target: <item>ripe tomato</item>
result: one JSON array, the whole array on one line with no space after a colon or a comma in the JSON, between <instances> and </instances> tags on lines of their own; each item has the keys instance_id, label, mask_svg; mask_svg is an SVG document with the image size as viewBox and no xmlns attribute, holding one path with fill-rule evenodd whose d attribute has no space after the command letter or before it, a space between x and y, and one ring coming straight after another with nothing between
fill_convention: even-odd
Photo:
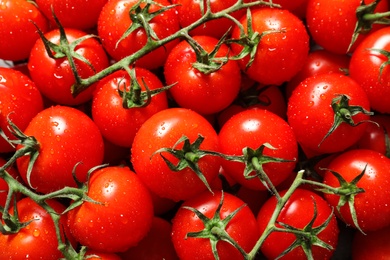
<instances>
[{"instance_id":1,"label":"ripe tomato","mask_svg":"<svg viewBox=\"0 0 390 260\"><path fill-rule=\"evenodd\" d=\"M218 239L216 247L219 259L244 259L240 252L231 244L222 240L216 235L212 235L210 231L214 228L223 229L246 253L252 249L260 235L258 229L255 217L249 207L245 205L243 201L233 195L224 192L223 202L220 206L222 193L215 190L214 195L209 192L202 193L184 202L182 206L175 215L172 221L172 240L178 255L180 259L215 259L212 250L211 243L215 242L214 239ZM209 234L211 238L205 237L194 237L188 236L189 233L198 232L204 230L205 234ZM188 209L188 207L198 210L202 214L210 220L206 224L193 211ZM228 222L227 219L235 211L242 207Z\"/></svg>"},{"instance_id":2,"label":"ripe tomato","mask_svg":"<svg viewBox=\"0 0 390 260\"><path fill-rule=\"evenodd\" d=\"M109 0L96 0L92 1L72 0L61 1L51 0L37 0L36 3L38 7L45 15L48 18L52 25L56 25L53 17L52 12L53 11L63 27L66 28L72 28L82 30L92 29L96 26L99 14L101 10L104 5Z\"/></svg>"},{"instance_id":3,"label":"ripe tomato","mask_svg":"<svg viewBox=\"0 0 390 260\"><path fill-rule=\"evenodd\" d=\"M351 46L350 50L348 50L358 20L356 12L357 9L362 3L367 5L375 1L373 0L364 0L366 1L356 0L343 1L335 0L308 0L306 15L306 20L308 29L313 40L320 46L329 51L340 54L346 54L348 51L352 52L361 41L369 33L367 32L359 33L355 43ZM385 12L389 10L388 1L377 1L379 2L375 9L375 13ZM379 24L374 24L370 32L372 32L384 26Z\"/></svg>"},{"instance_id":4,"label":"ripe tomato","mask_svg":"<svg viewBox=\"0 0 390 260\"><path fill-rule=\"evenodd\" d=\"M43 109L43 103L42 96L32 80L20 72L9 68L0 68L0 127L5 134L9 139L14 140L15 138L8 129L9 124L7 118L8 116L17 127L23 131L27 126L32 118ZM7 143L3 138L0 138L0 153L10 152L15 150L12 146Z\"/></svg>"},{"instance_id":5,"label":"ripe tomato","mask_svg":"<svg viewBox=\"0 0 390 260\"><path fill-rule=\"evenodd\" d=\"M236 114L244 110L252 108L260 108L268 110L273 113L284 119L286 118L287 104L283 92L279 86L270 85L265 87L258 86L256 89L256 93L254 94L250 92L245 94L245 90L241 92L236 100L228 107L219 113L217 120L220 127L231 117Z\"/></svg>"},{"instance_id":6,"label":"ripe tomato","mask_svg":"<svg viewBox=\"0 0 390 260\"><path fill-rule=\"evenodd\" d=\"M20 221L25 223L26 222L31 221L27 226L21 229L18 233L7 235L0 234L0 258L3 259L59 259L63 257L62 253L58 249L58 243L54 223L51 217L47 211L36 203L31 198L26 197L17 202L16 206L18 211L18 216ZM67 239L71 242L73 246L77 246L66 225L67 215L65 214L61 216L60 223L60 227L63 235L64 231ZM66 208L59 201L52 200L47 202L54 211L61 214ZM12 215L14 210L12 206L9 211Z\"/></svg>"},{"instance_id":7,"label":"ripe tomato","mask_svg":"<svg viewBox=\"0 0 390 260\"><path fill-rule=\"evenodd\" d=\"M156 75L145 69L136 67L135 72L136 79L130 79L129 74L125 71L119 71L107 77L98 84L97 89L93 96L92 109L92 116L94 121L99 128L103 136L111 142L119 146L127 147L131 147L135 135L140 127L149 117L157 112L167 108L168 104L167 98L165 92L160 93L152 97L150 103L145 107L124 108L123 102L131 101L137 103L136 99L141 97L124 97L117 91L126 89L127 92L132 88L131 84L131 80L136 80L144 92L145 86L151 90L155 90L163 87L162 83Z\"/></svg>"},{"instance_id":8,"label":"ripe tomato","mask_svg":"<svg viewBox=\"0 0 390 260\"><path fill-rule=\"evenodd\" d=\"M350 196L346 195L347 203L340 208L340 212L336 212L346 224L356 227L353 221L348 203L353 200L358 225L363 232L377 230L390 225L390 209L388 205L390 205L390 184L389 180L390 170L390 160L380 153L375 151L362 149L354 149L341 154L331 161L328 168L333 171L338 173L349 183L363 172L364 168L367 166L364 174L356 184L357 188L361 188L365 192L354 194L353 192ZM324 183L333 187L341 187L338 179L328 170L324 176ZM331 206L336 207L340 201L340 196L332 194L325 194L324 196Z\"/></svg>"},{"instance_id":9,"label":"ripe tomato","mask_svg":"<svg viewBox=\"0 0 390 260\"><path fill-rule=\"evenodd\" d=\"M360 232L356 232L354 235L352 245L352 256L354 260L379 259L387 259L390 255L390 226L383 228L376 231L368 232L364 234Z\"/></svg>"},{"instance_id":10,"label":"ripe tomato","mask_svg":"<svg viewBox=\"0 0 390 260\"><path fill-rule=\"evenodd\" d=\"M54 59L47 54L43 41L39 38L36 42L30 54L28 62L28 68L32 79L42 94L52 101L58 104L75 106L88 101L92 98L92 93L96 84L91 86L76 97L72 97L71 86L75 84L75 79L72 70L66 57ZM90 38L79 42L74 49L76 53L88 60L91 66L84 62L76 58L74 60L78 73L81 78L86 78L93 75L105 68L109 65L108 58L102 46L96 38ZM78 39L87 35L85 32L78 30L69 28L65 30L66 37L70 44ZM60 43L60 31L56 29L45 34L45 37L50 41L56 44Z\"/></svg>"},{"instance_id":11,"label":"ripe tomato","mask_svg":"<svg viewBox=\"0 0 390 260\"><path fill-rule=\"evenodd\" d=\"M138 28L121 40L121 38L127 30L133 23L129 16L134 13L130 10L141 1L135 0L110 0L103 8L99 16L98 23L98 34L102 41L103 45L111 57L115 60L119 60L136 52L142 48L147 43L147 35L144 28ZM162 39L171 35L180 29L179 22L174 8L166 11L154 17L149 23L158 38ZM173 41L147 54L136 62L137 66L143 67L147 69L155 69L163 65L167 56L170 51L177 43L177 41ZM171 4L166 0L155 0L150 6L148 13L152 13ZM145 9L145 4L142 0L140 7Z\"/></svg>"},{"instance_id":12,"label":"ripe tomato","mask_svg":"<svg viewBox=\"0 0 390 260\"><path fill-rule=\"evenodd\" d=\"M280 85L284 82L290 80L302 67L307 57L309 50L309 36L303 23L300 19L288 11L275 8L264 8L266 7L252 11L252 25L254 33L262 34L267 32L267 34L262 36L257 47L252 65L248 68L246 67L250 59L249 54L238 61L241 67L249 77L265 85ZM231 38L236 39L240 39L240 30L238 26L234 26ZM245 16L239 21L245 29L245 33L248 34L247 17ZM237 44L232 44L233 53L238 54L244 48Z\"/></svg>"},{"instance_id":13,"label":"ripe tomato","mask_svg":"<svg viewBox=\"0 0 390 260\"><path fill-rule=\"evenodd\" d=\"M130 248L125 252L120 254L123 259L151 260L156 260L165 259L174 260L178 259L177 255L172 242L171 237L172 226L170 222L165 219L158 217L153 217L152 225L147 235L135 246Z\"/></svg>"},{"instance_id":14,"label":"ripe tomato","mask_svg":"<svg viewBox=\"0 0 390 260\"><path fill-rule=\"evenodd\" d=\"M129 247L134 246L145 237L151 226L153 215L153 206L149 192L138 176L127 167L112 166L99 169L92 174L88 184L87 196L98 203L86 202L68 212L68 226L70 231L77 241L88 248L104 252L121 252L126 251Z\"/></svg>"},{"instance_id":15,"label":"ripe tomato","mask_svg":"<svg viewBox=\"0 0 390 260\"><path fill-rule=\"evenodd\" d=\"M16 61L19 61L27 59L32 48L35 42L40 36L36 33L36 28L32 22L34 22L44 33L50 28L47 20L37 7L31 2L23 0L4 0L0 2L0 59Z\"/></svg>"},{"instance_id":16,"label":"ripe tomato","mask_svg":"<svg viewBox=\"0 0 390 260\"><path fill-rule=\"evenodd\" d=\"M217 133L209 122L203 117L197 113L191 110L183 108L170 108L159 112L150 117L141 127L135 136L131 152L131 162L136 173L149 188L153 192L161 197L170 199L176 201L187 199L194 196L200 192L204 191L207 187L192 169L188 167L178 171L171 170L163 158L163 156L175 165L179 162L177 158L167 152L163 152L161 154L155 154L160 148L171 148L185 135L192 144L201 135L204 139L199 148L200 150L215 151L219 152L219 146ZM220 166L220 157L208 155L200 158L196 156L192 159L193 151L186 151L186 153L192 163L197 163L200 171L203 175L209 184L218 174ZM181 142L176 148L180 149L184 146Z\"/></svg>"},{"instance_id":17,"label":"ripe tomato","mask_svg":"<svg viewBox=\"0 0 390 260\"><path fill-rule=\"evenodd\" d=\"M241 71L236 61L230 60L226 63L218 70L210 73L204 73L193 66L197 59L197 55L191 46L187 41L183 41L175 46L170 53L164 66L164 75L168 85L175 84L169 91L172 95L173 99L182 107L191 109L201 114L213 114L218 112L230 105L236 97L240 89L241 77ZM194 40L208 53L211 53L217 44L218 40L208 36L194 36ZM215 57L216 58L226 57L230 51L227 45L222 44Z\"/></svg>"},{"instance_id":18,"label":"ripe tomato","mask_svg":"<svg viewBox=\"0 0 390 260\"><path fill-rule=\"evenodd\" d=\"M203 14L201 10L201 5L202 3L205 13L207 9L206 1L202 1L194 0L176 0L175 3L179 5L177 9L178 13L178 16L181 27L186 27L190 25L199 19L200 19ZM221 38L230 28L234 26L234 22L227 18L221 18L206 22L190 31L190 35L205 35L217 38ZM216 12L221 11L233 5L238 1L235 0L213 0L215 1L210 1L211 11ZM241 18L245 13L245 8L229 14L237 19Z\"/></svg>"},{"instance_id":19,"label":"ripe tomato","mask_svg":"<svg viewBox=\"0 0 390 260\"><path fill-rule=\"evenodd\" d=\"M379 124L379 128L377 124L371 124L367 125L366 130L361 138L357 142L354 147L362 149L368 149L377 151L381 153L387 157L389 157L390 150L387 139L390 133L390 115L386 114L376 114L371 116L371 120Z\"/></svg>"},{"instance_id":20,"label":"ripe tomato","mask_svg":"<svg viewBox=\"0 0 390 260\"><path fill-rule=\"evenodd\" d=\"M349 68L350 75L366 92L370 102L372 110L382 113L390 113L390 70L386 63L388 60L388 55L386 52L390 51L390 40L388 36L390 32L390 27L386 27L368 35L358 46L351 56L351 60Z\"/></svg>"},{"instance_id":21,"label":"ripe tomato","mask_svg":"<svg viewBox=\"0 0 390 260\"><path fill-rule=\"evenodd\" d=\"M295 161L298 157L298 146L293 132L288 123L275 114L264 109L258 109L254 108L243 111L230 118L222 127L219 133L220 147L221 153L233 156L238 156L243 155L243 150L246 146L256 151L261 146L267 143L276 149L265 147L261 155L252 156L249 163L252 164L253 160L260 160L259 165L268 157L279 158L292 161L288 162L267 162L261 165L262 168L274 186L278 185L292 173L296 163ZM222 160L222 166L226 174L230 176L245 187L258 190L265 190L266 188L258 177L247 179L244 175L245 164L241 162L226 160ZM256 174L252 171L249 176Z\"/></svg>"},{"instance_id":22,"label":"ripe tomato","mask_svg":"<svg viewBox=\"0 0 390 260\"><path fill-rule=\"evenodd\" d=\"M343 150L354 144L363 134L367 125L364 121L369 119L369 115L362 113L353 114L347 111L356 110L353 107L345 110L344 102L335 100L335 98L342 98L345 94L349 99L348 106L359 106L367 111L371 108L366 94L360 85L349 77L339 73L332 73L316 75L308 78L299 84L292 93L288 103L287 115L289 123L293 130L298 141L303 147L320 154L338 152ZM349 113L354 124L360 124L356 126L346 123ZM330 133L331 128L340 120L341 122L334 131ZM336 111L332 108L332 103L341 107L336 109ZM346 114L345 119L342 118L344 111ZM336 112L339 118L335 119Z\"/></svg>"},{"instance_id":23,"label":"ripe tomato","mask_svg":"<svg viewBox=\"0 0 390 260\"><path fill-rule=\"evenodd\" d=\"M311 248L313 259L331 259L338 242L339 229L336 218L332 211L332 209L326 201L322 197L315 193L305 189L297 188L293 193L283 208L277 219L277 221L291 226L299 230L303 230L307 227L306 236L297 236L293 233L281 232L272 232L265 240L261 248L262 253L269 259L275 259L292 244L296 240L301 240L302 245ZM264 232L273 213L277 204L277 200L274 195L266 202L260 210L257 217L260 232ZM307 259L306 255L301 246L298 246L285 255L280 259ZM312 244L316 238L331 246L333 249L331 250ZM330 216L330 221L324 229L318 229L318 227L325 223ZM311 228L308 224L315 218ZM286 191L282 191L279 195L283 196ZM282 228L281 224L276 224L277 227ZM317 214L315 217L315 208L316 207Z\"/></svg>"},{"instance_id":24,"label":"ripe tomato","mask_svg":"<svg viewBox=\"0 0 390 260\"><path fill-rule=\"evenodd\" d=\"M72 173L74 167L79 164L76 169L76 174L79 181L85 182L87 178L87 173L91 168L101 164L103 159L103 140L98 128L89 117L82 112L74 108L63 106L55 106L43 110L34 117L24 132L28 136L33 136L37 141L39 154L35 162L31 172L30 181L31 185L37 192L46 193L60 189L66 186L76 187L76 183L73 178ZM27 173L31 155L26 155L17 159L17 168L23 180L28 183ZM22 149L23 145L18 145L17 150Z\"/></svg>"},{"instance_id":25,"label":"ripe tomato","mask_svg":"<svg viewBox=\"0 0 390 260\"><path fill-rule=\"evenodd\" d=\"M333 53L323 49L318 49L310 52L305 63L303 67L291 80L287 82L286 87L286 96L290 97L293 90L304 80L309 77L320 74L336 72L342 73L349 68L350 56L343 54L339 54Z\"/></svg>"}]
</instances>

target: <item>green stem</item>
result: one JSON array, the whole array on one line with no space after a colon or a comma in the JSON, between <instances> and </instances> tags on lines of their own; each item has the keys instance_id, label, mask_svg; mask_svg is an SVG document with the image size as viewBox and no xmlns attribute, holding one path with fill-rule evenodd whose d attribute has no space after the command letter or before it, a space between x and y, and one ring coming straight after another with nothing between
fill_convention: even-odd
<instances>
[{"instance_id":1,"label":"green stem","mask_svg":"<svg viewBox=\"0 0 390 260\"><path fill-rule=\"evenodd\" d=\"M202 24L208 21L224 17L226 17L230 13L242 9L260 5L269 6L277 6L277 5L267 2L261 0L248 3L244 3L243 0L238 0L235 4L228 8L218 12L213 13L207 10L204 15L199 19L190 25L179 30L175 33L171 35L160 40L153 40L149 38L145 46L138 51L129 56L122 59L108 67L95 74L94 75L84 79L80 79L80 86L73 86L72 91L73 95L77 95L94 83L115 72L132 64L137 60L148 53L164 45L169 42L179 38L183 38L188 32ZM237 23L236 19L231 16L228 17L233 20Z\"/></svg>"},{"instance_id":2,"label":"green stem","mask_svg":"<svg viewBox=\"0 0 390 260\"><path fill-rule=\"evenodd\" d=\"M390 16L390 11L386 11L388 12L376 13L369 13L364 15L363 18L364 20L371 21L383 21L380 19ZM390 21L389 20L387 24L389 24Z\"/></svg>"},{"instance_id":3,"label":"green stem","mask_svg":"<svg viewBox=\"0 0 390 260\"><path fill-rule=\"evenodd\" d=\"M303 170L298 172L296 177L291 185L284 195L277 201L277 204L275 209L264 231L257 242L253 248L248 254L247 260L250 260L255 259L257 253L267 237L274 231L276 230L276 226L275 224L280 213L286 203L293 193L303 182L303 175L304 171Z\"/></svg>"}]
</instances>

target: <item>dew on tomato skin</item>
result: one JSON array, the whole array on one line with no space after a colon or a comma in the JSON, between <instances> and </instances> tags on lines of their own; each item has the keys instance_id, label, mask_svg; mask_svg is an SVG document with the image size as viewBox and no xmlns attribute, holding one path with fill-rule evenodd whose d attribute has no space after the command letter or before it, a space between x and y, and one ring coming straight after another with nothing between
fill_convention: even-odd
<instances>
[{"instance_id":1,"label":"dew on tomato skin","mask_svg":"<svg viewBox=\"0 0 390 260\"><path fill-rule=\"evenodd\" d=\"M321 94L320 97L323 101L324 100L326 99L326 95L325 94Z\"/></svg>"},{"instance_id":2,"label":"dew on tomato skin","mask_svg":"<svg viewBox=\"0 0 390 260\"><path fill-rule=\"evenodd\" d=\"M312 107L314 105L314 101L310 101L308 104L309 107Z\"/></svg>"},{"instance_id":3,"label":"dew on tomato skin","mask_svg":"<svg viewBox=\"0 0 390 260\"><path fill-rule=\"evenodd\" d=\"M40 233L41 232L37 229L36 228L33 232L33 236L35 237L39 237Z\"/></svg>"}]
</instances>

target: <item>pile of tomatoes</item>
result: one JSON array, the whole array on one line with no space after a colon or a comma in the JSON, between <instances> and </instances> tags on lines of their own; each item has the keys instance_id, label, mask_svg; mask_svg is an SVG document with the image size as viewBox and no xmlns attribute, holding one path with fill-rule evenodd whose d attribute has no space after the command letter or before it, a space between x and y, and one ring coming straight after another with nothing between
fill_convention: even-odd
<instances>
[{"instance_id":1,"label":"pile of tomatoes","mask_svg":"<svg viewBox=\"0 0 390 260\"><path fill-rule=\"evenodd\" d=\"M390 257L390 102L390 30L388 17L390 2L386 0L275 0L271 1L237 0L196 1L192 0L34 0L0 0L0 201L2 221L0 227L0 259L277 259L382 259Z\"/></svg>"}]
</instances>

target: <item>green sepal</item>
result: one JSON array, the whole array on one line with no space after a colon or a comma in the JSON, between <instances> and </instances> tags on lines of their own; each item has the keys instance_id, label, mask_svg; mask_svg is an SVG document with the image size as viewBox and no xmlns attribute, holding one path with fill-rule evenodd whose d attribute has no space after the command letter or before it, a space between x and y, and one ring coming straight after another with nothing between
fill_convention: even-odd
<instances>
[{"instance_id":1,"label":"green sepal","mask_svg":"<svg viewBox=\"0 0 390 260\"><path fill-rule=\"evenodd\" d=\"M272 146L272 145L268 143L263 143L259 148L255 149L248 147L244 147L242 151L244 155L238 156L234 156L220 155L225 159L233 161L241 162L245 164L245 168L243 174L246 179L258 178L262 183L270 192L275 193L274 186L268 176L263 169L263 165L269 163L295 162L295 160L289 160L281 158L272 157L270 156L264 155L264 149L266 148L275 150L276 148Z\"/></svg>"},{"instance_id":2,"label":"green sepal","mask_svg":"<svg viewBox=\"0 0 390 260\"><path fill-rule=\"evenodd\" d=\"M229 61L229 51L225 57L216 57L217 53L221 47L225 42L230 30L228 30L221 38L215 46L213 50L209 53L197 42L191 37L187 34L183 34L187 41L194 51L196 55L196 61L191 66L204 74L210 74L217 71Z\"/></svg>"},{"instance_id":3,"label":"green sepal","mask_svg":"<svg viewBox=\"0 0 390 260\"><path fill-rule=\"evenodd\" d=\"M196 214L198 218L202 221L204 225L204 229L200 231L196 232L190 232L186 234L186 238L190 237L193 238L202 238L209 239L212 251L215 259L218 260L219 258L217 247L217 243L220 241L224 241L229 243L240 251L241 254L245 257L247 254L231 236L226 232L226 228L229 223L232 219L240 210L246 206L246 204L244 204L235 210L223 219L221 219L220 214L224 199L224 192L222 191L221 195L221 199L215 212L212 218L209 218L195 208L183 206L182 208L189 210Z\"/></svg>"},{"instance_id":4,"label":"green sepal","mask_svg":"<svg viewBox=\"0 0 390 260\"><path fill-rule=\"evenodd\" d=\"M277 221L277 224L281 225L284 229L277 228L277 231L282 232L287 232L292 233L296 236L296 240L285 250L275 259L279 259L281 258L296 248L300 246L303 250L308 260L309 259L314 260L312 252L312 246L318 246L324 248L330 251L335 249L333 247L322 240L318 238L318 235L327 227L333 216L333 208L331 213L325 221L320 225L314 228L314 223L316 219L318 214L317 207L316 203L313 197L312 198L314 206L314 213L312 218L308 224L304 228L300 229L284 223Z\"/></svg>"},{"instance_id":5,"label":"green sepal","mask_svg":"<svg viewBox=\"0 0 390 260\"><path fill-rule=\"evenodd\" d=\"M342 123L346 123L354 127L366 122L370 122L378 125L376 122L368 120L363 120L357 123L354 122L353 117L354 116L362 112L365 115L373 115L374 113L367 110L360 106L349 105L350 97L345 94L337 94L337 96L332 99L331 106L333 110L334 114L334 119L333 124L329 130L323 138L318 145L319 148L328 136L329 137Z\"/></svg>"},{"instance_id":6,"label":"green sepal","mask_svg":"<svg viewBox=\"0 0 390 260\"><path fill-rule=\"evenodd\" d=\"M356 41L360 33L361 34L366 34L371 31L374 24L389 24L390 20L385 17L390 15L388 12L382 14L378 14L374 13L377 6L381 0L376 0L366 5L364 0L361 0L360 6L358 6L355 13L356 13L357 22L356 22L354 30L351 41L348 47L347 52L349 52L352 46Z\"/></svg>"},{"instance_id":7,"label":"green sepal","mask_svg":"<svg viewBox=\"0 0 390 260\"><path fill-rule=\"evenodd\" d=\"M247 12L247 33L245 33L244 28L240 27L240 39L230 39L225 42L230 43L228 44L234 43L244 46L240 53L230 58L236 60L242 59L248 55L250 57L248 62L246 65L246 70L253 64L258 48L258 46L262 38L268 34L285 32L282 30L268 30L261 33L254 31L253 28L252 17L250 9L248 7Z\"/></svg>"},{"instance_id":8,"label":"green sepal","mask_svg":"<svg viewBox=\"0 0 390 260\"><path fill-rule=\"evenodd\" d=\"M5 212L3 207L0 206L0 209L3 214L2 213L3 224L0 220L0 233L4 235L16 234L17 233L23 228L24 228L30 224L32 222L36 219L32 219L26 222L20 222L18 214L16 196L14 196L14 202L13 215L11 215L7 212Z\"/></svg>"},{"instance_id":9,"label":"green sepal","mask_svg":"<svg viewBox=\"0 0 390 260\"><path fill-rule=\"evenodd\" d=\"M381 82L381 78L383 73L384 68L390 64L390 52L386 50L382 49L380 49L370 48L366 50L377 52L382 55L386 57L388 59L380 65L378 77L378 81Z\"/></svg>"},{"instance_id":10,"label":"green sepal","mask_svg":"<svg viewBox=\"0 0 390 260\"><path fill-rule=\"evenodd\" d=\"M83 56L76 52L76 47L82 42L90 38L97 37L96 35L89 34L79 38L69 44L64 27L61 24L54 12L52 7L52 14L60 33L60 41L58 45L48 40L38 26L34 23L32 24L37 28L37 32L42 40L48 56L53 59L67 58L68 61L75 79L75 85L82 85L81 78L77 70L77 67L74 59L77 59L86 64L95 72L96 71L93 65ZM77 96L79 93L73 93L74 86L68 91L72 92L73 96Z\"/></svg>"},{"instance_id":11,"label":"green sepal","mask_svg":"<svg viewBox=\"0 0 390 260\"><path fill-rule=\"evenodd\" d=\"M39 143L34 136L28 136L23 133L11 120L8 114L7 118L8 124L8 129L12 135L16 138L16 140L12 140L7 137L2 129L0 129L0 134L13 148L17 145L23 146L16 151L10 159L0 168L0 172L3 171L9 167L19 158L25 156L31 156L28 164L26 176L27 176L27 182L30 187L34 189L31 183L31 175L33 167L39 155L40 146Z\"/></svg>"},{"instance_id":12,"label":"green sepal","mask_svg":"<svg viewBox=\"0 0 390 260\"><path fill-rule=\"evenodd\" d=\"M119 80L117 92L122 98L122 107L126 109L135 108L140 108L148 106L151 102L151 98L156 95L168 90L176 84L176 83L156 89L150 90L143 78L142 77L142 82L146 90L143 92L140 84L136 77L135 68L130 68L132 69L127 68L126 70L129 74L130 78L130 85L128 91L125 83L123 83L123 90L120 89L121 80L120 82Z\"/></svg>"},{"instance_id":13,"label":"green sepal","mask_svg":"<svg viewBox=\"0 0 390 260\"><path fill-rule=\"evenodd\" d=\"M328 189L324 188L318 189L317 190L325 193L339 195L339 200L336 209L342 219L341 210L340 212L341 208L348 203L348 205L354 225L360 232L364 234L359 225L354 204L354 199L357 194L365 192L364 188L360 188L356 185L361 179L364 175L367 167L367 163L364 168L360 174L355 177L352 181L348 183L339 173L329 169L321 169L323 170L327 170L333 174L337 179L340 185L341 186L335 190L337 191L332 191Z\"/></svg>"},{"instance_id":14,"label":"green sepal","mask_svg":"<svg viewBox=\"0 0 390 260\"><path fill-rule=\"evenodd\" d=\"M198 135L198 137L191 145L189 138L183 135L173 146L172 148L161 148L154 152L151 156L152 157L156 154L160 154L160 155L169 168L171 170L177 172L182 170L188 167L196 174L198 178L202 181L209 191L213 193L211 188L203 173L201 171L199 167L198 162L201 158L207 155L215 155L215 152L200 150L200 146L204 139L203 135ZM161 153L167 152L177 158L179 161L176 165L171 162ZM176 149L177 146L183 142L183 149Z\"/></svg>"},{"instance_id":15,"label":"green sepal","mask_svg":"<svg viewBox=\"0 0 390 260\"><path fill-rule=\"evenodd\" d=\"M164 12L177 6L177 5L162 6L162 5L156 2L149 0L139 0L129 11L129 16L132 23L127 29L121 37L116 44L116 48L118 47L119 43L127 37L133 32L137 29L142 28L144 29L148 40L160 40L150 25L151 20ZM154 12L150 12L150 8L152 4L161 6L162 8ZM146 3L144 7L140 7L142 3Z\"/></svg>"}]
</instances>

